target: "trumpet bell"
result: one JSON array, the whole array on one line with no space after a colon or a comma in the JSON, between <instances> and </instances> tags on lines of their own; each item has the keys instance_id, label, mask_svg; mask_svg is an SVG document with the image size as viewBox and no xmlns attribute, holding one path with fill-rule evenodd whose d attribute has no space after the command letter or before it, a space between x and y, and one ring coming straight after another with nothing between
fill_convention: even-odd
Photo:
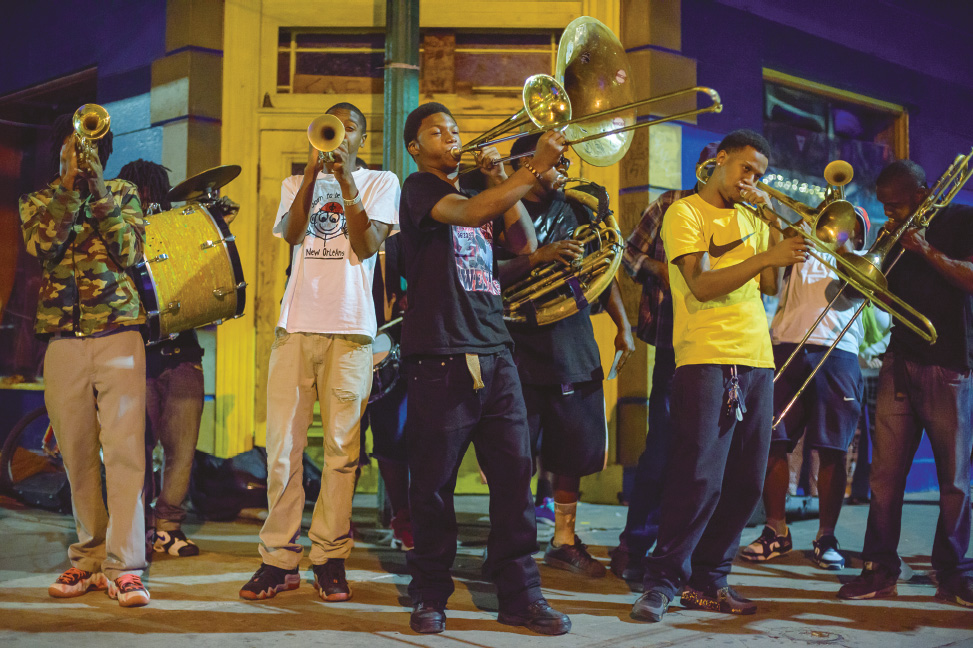
<instances>
[{"instance_id":1,"label":"trumpet bell","mask_svg":"<svg viewBox=\"0 0 973 648\"><path fill-rule=\"evenodd\" d=\"M105 108L97 104L84 104L75 111L72 120L73 127L77 136L89 140L95 140L100 139L106 135L110 128L110 116Z\"/></svg>"},{"instance_id":2,"label":"trumpet bell","mask_svg":"<svg viewBox=\"0 0 973 648\"><path fill-rule=\"evenodd\" d=\"M344 125L339 118L331 114L324 114L314 119L309 126L307 132L307 137L312 147L322 152L326 153L335 150L340 146L344 139L345 129Z\"/></svg>"},{"instance_id":3,"label":"trumpet bell","mask_svg":"<svg viewBox=\"0 0 973 648\"><path fill-rule=\"evenodd\" d=\"M574 113L580 117L634 102L634 87L625 50L616 36L606 25L594 18L582 16L569 23L559 41L555 75L570 95ZM633 136L631 130L598 138L572 146L576 153L586 162L595 166L608 166L617 162L628 152ZM575 140L634 124L636 120L636 110L632 108L601 118L569 125L564 129L567 140Z\"/></svg>"},{"instance_id":4,"label":"trumpet bell","mask_svg":"<svg viewBox=\"0 0 973 648\"><path fill-rule=\"evenodd\" d=\"M844 186L851 182L854 176L854 171L851 164L843 160L834 160L827 165L823 172L823 176L826 182L830 185L838 187Z\"/></svg>"}]
</instances>

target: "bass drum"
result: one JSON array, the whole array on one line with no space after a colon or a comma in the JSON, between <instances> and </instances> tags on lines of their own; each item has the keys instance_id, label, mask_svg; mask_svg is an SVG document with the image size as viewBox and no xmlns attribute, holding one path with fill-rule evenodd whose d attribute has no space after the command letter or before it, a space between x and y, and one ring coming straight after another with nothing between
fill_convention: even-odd
<instances>
[{"instance_id":1,"label":"bass drum","mask_svg":"<svg viewBox=\"0 0 973 648\"><path fill-rule=\"evenodd\" d=\"M373 403L388 394L395 386L399 379L400 373L400 359L399 346L387 331L380 331L372 343L373 359L373 376L372 387L368 402Z\"/></svg>"},{"instance_id":2,"label":"bass drum","mask_svg":"<svg viewBox=\"0 0 973 648\"><path fill-rule=\"evenodd\" d=\"M212 214L204 204L192 202L181 207L146 217L146 235L144 260L133 270L146 315L147 337L150 343L167 339L182 331L241 316L245 307L245 283L235 240L221 216Z\"/></svg>"}]
</instances>

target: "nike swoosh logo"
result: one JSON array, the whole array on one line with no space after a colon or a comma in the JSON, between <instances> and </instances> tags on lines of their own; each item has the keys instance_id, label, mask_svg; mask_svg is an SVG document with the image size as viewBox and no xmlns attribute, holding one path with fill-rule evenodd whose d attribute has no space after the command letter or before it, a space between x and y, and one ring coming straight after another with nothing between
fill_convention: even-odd
<instances>
[{"instance_id":1,"label":"nike swoosh logo","mask_svg":"<svg viewBox=\"0 0 973 648\"><path fill-rule=\"evenodd\" d=\"M711 238L708 252L711 257L720 257L728 253L743 243L747 239L751 237L754 233L752 233L742 238L727 244L720 245L716 245L713 240L713 236L711 234Z\"/></svg>"}]
</instances>

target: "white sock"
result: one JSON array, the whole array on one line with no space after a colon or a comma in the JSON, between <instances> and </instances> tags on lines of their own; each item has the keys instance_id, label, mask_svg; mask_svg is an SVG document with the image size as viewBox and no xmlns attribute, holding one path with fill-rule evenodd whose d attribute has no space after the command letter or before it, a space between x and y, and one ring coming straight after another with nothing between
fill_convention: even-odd
<instances>
[{"instance_id":1,"label":"white sock","mask_svg":"<svg viewBox=\"0 0 973 648\"><path fill-rule=\"evenodd\" d=\"M772 528L775 532L777 536L782 537L787 535L788 528L785 520L776 520L768 518L766 522L766 526Z\"/></svg>"},{"instance_id":2,"label":"white sock","mask_svg":"<svg viewBox=\"0 0 973 648\"><path fill-rule=\"evenodd\" d=\"M573 545L575 541L575 526L577 502L567 503L563 503L555 502L555 532L551 543L556 547L564 545Z\"/></svg>"}]
</instances>

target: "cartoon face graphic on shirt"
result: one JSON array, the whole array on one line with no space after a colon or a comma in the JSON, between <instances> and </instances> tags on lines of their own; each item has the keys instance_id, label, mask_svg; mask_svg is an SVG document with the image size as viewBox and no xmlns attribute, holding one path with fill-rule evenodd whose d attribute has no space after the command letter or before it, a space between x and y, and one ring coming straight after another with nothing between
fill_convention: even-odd
<instances>
[{"instance_id":1,"label":"cartoon face graphic on shirt","mask_svg":"<svg viewBox=\"0 0 973 648\"><path fill-rule=\"evenodd\" d=\"M343 233L347 238L347 231L343 206L337 202L331 201L325 202L322 198L316 197L312 204L307 233L315 237L327 241Z\"/></svg>"}]
</instances>

